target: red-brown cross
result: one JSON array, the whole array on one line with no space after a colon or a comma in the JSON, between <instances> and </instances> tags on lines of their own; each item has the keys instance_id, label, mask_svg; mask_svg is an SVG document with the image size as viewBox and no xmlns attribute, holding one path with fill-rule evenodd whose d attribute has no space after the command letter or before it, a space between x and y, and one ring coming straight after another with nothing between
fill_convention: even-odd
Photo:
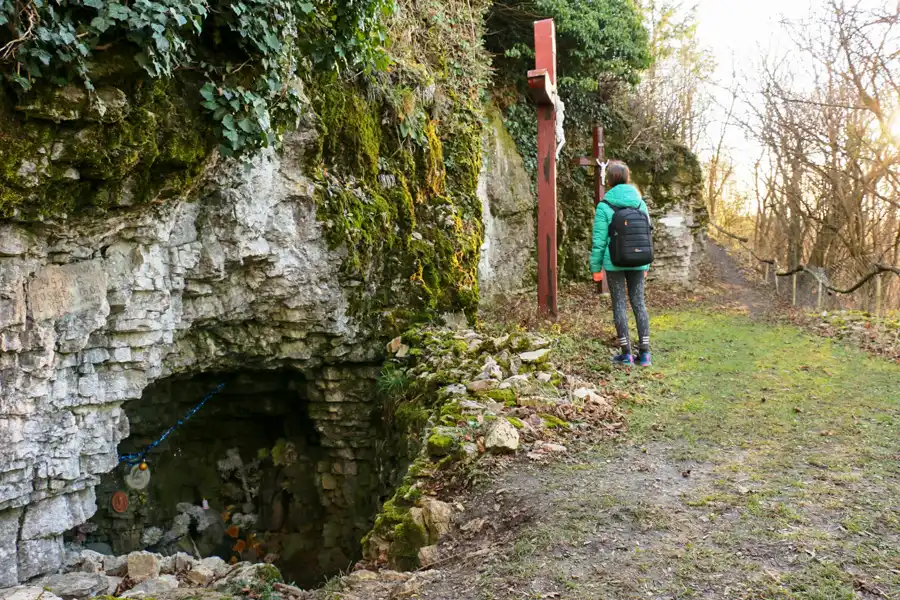
<instances>
[{"instance_id":1,"label":"red-brown cross","mask_svg":"<svg viewBox=\"0 0 900 600\"><path fill-rule=\"evenodd\" d=\"M594 128L593 137L593 158L581 157L576 160L576 165L583 167L591 167L595 168L594 176L595 204L595 208L602 201L605 194L605 187L602 174L603 168L602 164L605 159L605 153L604 132L603 127L599 126ZM598 287L601 294L608 294L609 291L607 279L604 271L602 280L598 283Z\"/></svg>"},{"instance_id":2,"label":"red-brown cross","mask_svg":"<svg viewBox=\"0 0 900 600\"><path fill-rule=\"evenodd\" d=\"M542 313L553 318L558 317L557 258L557 209L556 168L556 62L555 27L552 18L534 22L535 46L535 69L528 71L528 84L537 107L538 131L538 238L537 242L538 258L538 285L539 307Z\"/></svg>"}]
</instances>

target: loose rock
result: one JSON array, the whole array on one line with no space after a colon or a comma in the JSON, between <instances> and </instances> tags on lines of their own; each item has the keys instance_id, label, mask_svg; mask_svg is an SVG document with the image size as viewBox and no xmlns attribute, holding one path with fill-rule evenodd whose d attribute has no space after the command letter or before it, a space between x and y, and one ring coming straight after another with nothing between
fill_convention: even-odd
<instances>
[{"instance_id":1,"label":"loose rock","mask_svg":"<svg viewBox=\"0 0 900 600\"><path fill-rule=\"evenodd\" d=\"M438 549L436 545L432 545L424 547L419 550L418 557L419 563L421 567L426 568L433 566L438 562L439 558Z\"/></svg>"},{"instance_id":2,"label":"loose rock","mask_svg":"<svg viewBox=\"0 0 900 600\"><path fill-rule=\"evenodd\" d=\"M0 600L61 600L59 597L41 587L31 586L17 586L19 587L8 588L4 590L0 590Z\"/></svg>"},{"instance_id":3,"label":"loose rock","mask_svg":"<svg viewBox=\"0 0 900 600\"><path fill-rule=\"evenodd\" d=\"M495 389L499 386L499 381L495 380L479 380L471 382L466 386L468 390L473 393L488 391Z\"/></svg>"},{"instance_id":4,"label":"loose rock","mask_svg":"<svg viewBox=\"0 0 900 600\"><path fill-rule=\"evenodd\" d=\"M469 521L459 528L465 533L472 535L476 534L482 531L486 524L486 520L482 518L476 518Z\"/></svg>"},{"instance_id":5,"label":"loose rock","mask_svg":"<svg viewBox=\"0 0 900 600\"><path fill-rule=\"evenodd\" d=\"M402 340L401 337L397 337L387 344L386 349L388 353L392 354L396 354L399 350L402 344Z\"/></svg>"},{"instance_id":6,"label":"loose rock","mask_svg":"<svg viewBox=\"0 0 900 600\"><path fill-rule=\"evenodd\" d=\"M65 600L80 600L92 597L106 592L110 584L106 575L93 573L74 572L61 575L52 575L41 580L41 585L47 590Z\"/></svg>"},{"instance_id":7,"label":"loose rock","mask_svg":"<svg viewBox=\"0 0 900 600\"><path fill-rule=\"evenodd\" d=\"M201 565L198 565L186 573L184 577L185 582L193 586L202 587L207 585L214 579L215 575L214 571Z\"/></svg>"},{"instance_id":8,"label":"loose rock","mask_svg":"<svg viewBox=\"0 0 900 600\"><path fill-rule=\"evenodd\" d=\"M160 556L147 552L133 552L127 556L127 573L129 578L136 582L142 582L146 580L159 577L160 573Z\"/></svg>"},{"instance_id":9,"label":"loose rock","mask_svg":"<svg viewBox=\"0 0 900 600\"><path fill-rule=\"evenodd\" d=\"M426 527L432 539L437 540L443 535L449 532L453 513L452 505L433 499L428 498L422 502L423 516Z\"/></svg>"},{"instance_id":10,"label":"loose rock","mask_svg":"<svg viewBox=\"0 0 900 600\"><path fill-rule=\"evenodd\" d=\"M178 580L172 575L163 575L156 578L144 581L122 595L122 598L133 598L138 599L151 597L177 589L180 586Z\"/></svg>"},{"instance_id":11,"label":"loose rock","mask_svg":"<svg viewBox=\"0 0 900 600\"><path fill-rule=\"evenodd\" d=\"M515 427L506 419L501 418L496 420L489 430L485 438L485 448L489 451L498 453L515 452L519 445L519 435Z\"/></svg>"},{"instance_id":12,"label":"loose rock","mask_svg":"<svg viewBox=\"0 0 900 600\"><path fill-rule=\"evenodd\" d=\"M123 577L107 576L108 586L106 594L110 596L115 596L119 586L123 583L124 579Z\"/></svg>"},{"instance_id":13,"label":"loose rock","mask_svg":"<svg viewBox=\"0 0 900 600\"><path fill-rule=\"evenodd\" d=\"M447 396L458 396L460 395L465 396L467 393L466 386L462 384L453 384L445 387L440 391Z\"/></svg>"},{"instance_id":14,"label":"loose rock","mask_svg":"<svg viewBox=\"0 0 900 600\"><path fill-rule=\"evenodd\" d=\"M530 374L526 373L527 374L515 375L508 378L501 383L500 388L503 389L510 389L521 390L529 388L532 384L532 378Z\"/></svg>"},{"instance_id":15,"label":"loose rock","mask_svg":"<svg viewBox=\"0 0 900 600\"><path fill-rule=\"evenodd\" d=\"M104 556L103 561L103 570L107 576L114 576L123 577L127 574L128 564L128 556Z\"/></svg>"},{"instance_id":16,"label":"loose rock","mask_svg":"<svg viewBox=\"0 0 900 600\"><path fill-rule=\"evenodd\" d=\"M227 573L231 567L222 558L215 556L201 559L199 565L212 571L216 577L220 577Z\"/></svg>"},{"instance_id":17,"label":"loose rock","mask_svg":"<svg viewBox=\"0 0 900 600\"><path fill-rule=\"evenodd\" d=\"M550 354L551 350L546 348L538 350L520 353L519 358L525 363L533 364L541 362L546 356Z\"/></svg>"},{"instance_id":18,"label":"loose rock","mask_svg":"<svg viewBox=\"0 0 900 600\"><path fill-rule=\"evenodd\" d=\"M486 411L488 409L485 405L475 401L469 400L462 400L459 404L460 408L464 414L480 414Z\"/></svg>"},{"instance_id":19,"label":"loose rock","mask_svg":"<svg viewBox=\"0 0 900 600\"><path fill-rule=\"evenodd\" d=\"M483 366L480 374L476 377L476 381L493 379L495 380L499 380L503 378L503 372L501 368L497 363L496 360L491 357L490 356Z\"/></svg>"},{"instance_id":20,"label":"loose rock","mask_svg":"<svg viewBox=\"0 0 900 600\"><path fill-rule=\"evenodd\" d=\"M441 578L442 576L440 571L433 570L416 573L405 582L396 588L390 596L391 600L414 597L421 589L426 584Z\"/></svg>"}]
</instances>

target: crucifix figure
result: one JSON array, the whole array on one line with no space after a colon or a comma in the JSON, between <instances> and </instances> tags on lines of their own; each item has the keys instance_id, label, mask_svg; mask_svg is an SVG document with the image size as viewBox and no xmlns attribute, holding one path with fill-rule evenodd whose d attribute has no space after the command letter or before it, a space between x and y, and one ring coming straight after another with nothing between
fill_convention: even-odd
<instances>
[{"instance_id":1,"label":"crucifix figure","mask_svg":"<svg viewBox=\"0 0 900 600\"><path fill-rule=\"evenodd\" d=\"M535 42L535 69L528 71L528 84L537 108L538 130L538 164L537 168L538 182L538 285L539 305L541 312L553 318L558 317L557 274L557 218L556 161L564 140L561 134L562 124L562 106L556 90L556 60L555 27L552 18L534 22Z\"/></svg>"},{"instance_id":2,"label":"crucifix figure","mask_svg":"<svg viewBox=\"0 0 900 600\"><path fill-rule=\"evenodd\" d=\"M605 193L605 154L604 131L601 126L594 127L593 138L593 158L583 157L576 159L576 165L583 167L593 167L595 170L594 174L595 208L603 200ZM601 275L602 279L598 283L598 287L601 294L609 294L608 282L604 271Z\"/></svg>"}]
</instances>

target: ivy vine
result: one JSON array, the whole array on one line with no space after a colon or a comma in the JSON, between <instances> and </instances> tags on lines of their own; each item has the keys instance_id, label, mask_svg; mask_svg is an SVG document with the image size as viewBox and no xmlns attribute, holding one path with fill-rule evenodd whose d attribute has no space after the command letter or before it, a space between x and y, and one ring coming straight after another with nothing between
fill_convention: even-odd
<instances>
[{"instance_id":1,"label":"ivy vine","mask_svg":"<svg viewBox=\"0 0 900 600\"><path fill-rule=\"evenodd\" d=\"M385 18L394 11L394 0L5 0L0 7L0 77L26 91L38 84L63 85L79 82L92 91L92 67L101 52L129 53L149 78L170 78L179 70L198 72L204 83L200 89L203 106L218 125L221 152L229 155L278 143L281 131L299 116L299 96L293 84L297 76L310 69L331 69L363 73L387 67Z\"/></svg>"}]
</instances>

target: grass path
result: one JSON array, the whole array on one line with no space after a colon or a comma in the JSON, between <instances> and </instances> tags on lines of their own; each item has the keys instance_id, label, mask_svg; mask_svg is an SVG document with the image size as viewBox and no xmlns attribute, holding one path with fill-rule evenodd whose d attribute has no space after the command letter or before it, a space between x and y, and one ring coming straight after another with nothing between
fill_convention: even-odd
<instances>
[{"instance_id":1,"label":"grass path","mask_svg":"<svg viewBox=\"0 0 900 600\"><path fill-rule=\"evenodd\" d=\"M839 600L861 598L900 598L900 367L788 327L753 322L745 316L723 310L699 309L664 312L653 320L656 368L613 373L615 383L636 393L627 408L630 431L619 443L606 442L566 463L546 468L520 463L470 501L494 527L491 551L447 568L443 580L421 591L420 598L499 598L670 599L683 598ZM569 333L562 352L583 371L608 378L607 350L594 336Z\"/></svg>"}]
</instances>

